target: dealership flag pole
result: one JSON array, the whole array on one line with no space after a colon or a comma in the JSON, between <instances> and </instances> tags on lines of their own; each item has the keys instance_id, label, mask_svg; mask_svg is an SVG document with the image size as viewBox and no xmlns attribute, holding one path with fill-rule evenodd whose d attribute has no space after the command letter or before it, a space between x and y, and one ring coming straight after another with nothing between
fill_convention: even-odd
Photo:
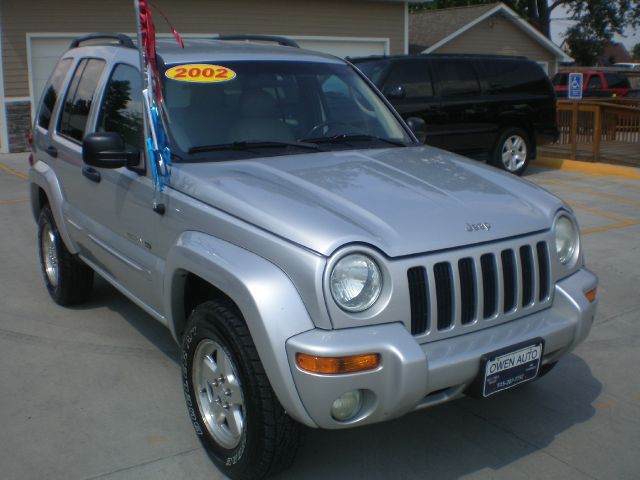
<instances>
[{"instance_id":1,"label":"dealership flag pole","mask_svg":"<svg viewBox=\"0 0 640 480\"><path fill-rule=\"evenodd\" d=\"M160 108L162 104L162 90L157 66L155 42L155 28L151 14L150 3L146 0L133 0L136 14L137 38L141 68L143 92L143 99L145 114L147 119L145 133L148 156L153 178L154 190L163 191L164 184L170 180L171 164L171 153L167 143L167 138L162 120L160 116ZM183 45L176 31L171 26L172 32L181 46Z\"/></svg>"}]
</instances>

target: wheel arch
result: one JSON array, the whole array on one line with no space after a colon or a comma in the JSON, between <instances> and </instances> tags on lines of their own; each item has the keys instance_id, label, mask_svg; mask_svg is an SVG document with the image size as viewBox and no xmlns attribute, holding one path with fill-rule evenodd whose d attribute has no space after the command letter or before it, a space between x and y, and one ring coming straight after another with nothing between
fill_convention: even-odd
<instances>
[{"instance_id":1,"label":"wheel arch","mask_svg":"<svg viewBox=\"0 0 640 480\"><path fill-rule=\"evenodd\" d=\"M64 198L58 179L51 167L42 161L38 161L29 169L30 196L32 213L36 222L41 210L45 205L49 205L59 232L67 249L73 254L77 254L78 250L69 233L63 210Z\"/></svg>"},{"instance_id":2,"label":"wheel arch","mask_svg":"<svg viewBox=\"0 0 640 480\"><path fill-rule=\"evenodd\" d=\"M258 256L237 246L203 233L190 231L183 233L169 253L165 267L164 304L169 329L176 340L180 342L191 311L198 304L208 300L222 299L230 302L238 311L246 323L267 376L278 399L288 413L298 421L312 427L316 426L304 408L297 393L285 348L285 342L290 337L315 328L295 288L288 277L277 266Z\"/></svg>"}]
</instances>

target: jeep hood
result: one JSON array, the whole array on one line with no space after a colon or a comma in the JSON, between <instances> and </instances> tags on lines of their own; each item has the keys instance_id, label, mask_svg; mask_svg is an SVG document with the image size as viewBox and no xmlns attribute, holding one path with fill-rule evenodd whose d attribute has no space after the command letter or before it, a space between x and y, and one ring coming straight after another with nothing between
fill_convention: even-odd
<instances>
[{"instance_id":1,"label":"jeep hood","mask_svg":"<svg viewBox=\"0 0 640 480\"><path fill-rule=\"evenodd\" d=\"M345 244L362 243L372 245L391 257L422 253L511 237L550 228L555 212L564 205L559 199L533 184L479 163L435 148L417 147L340 151L269 157L251 160L174 165L171 187L205 203L290 241L327 256ZM482 223L491 225L489 229L472 227Z\"/></svg>"}]
</instances>

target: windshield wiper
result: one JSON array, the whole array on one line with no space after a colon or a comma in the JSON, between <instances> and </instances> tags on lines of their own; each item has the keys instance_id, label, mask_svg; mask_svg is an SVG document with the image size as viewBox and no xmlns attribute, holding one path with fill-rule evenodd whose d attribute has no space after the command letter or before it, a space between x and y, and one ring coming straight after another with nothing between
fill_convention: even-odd
<instances>
[{"instance_id":1,"label":"windshield wiper","mask_svg":"<svg viewBox=\"0 0 640 480\"><path fill-rule=\"evenodd\" d=\"M271 148L294 147L320 151L321 149L317 144L306 142L290 142L268 141L240 141L226 144L208 145L198 146L189 148L188 153L190 154L213 151L220 150L248 150L260 148Z\"/></svg>"},{"instance_id":2,"label":"windshield wiper","mask_svg":"<svg viewBox=\"0 0 640 480\"><path fill-rule=\"evenodd\" d=\"M401 147L405 147L408 145L401 141L365 134L340 134L329 137L323 137L304 139L301 141L306 142L313 142L318 144L323 143L347 143L351 141L377 141Z\"/></svg>"}]
</instances>

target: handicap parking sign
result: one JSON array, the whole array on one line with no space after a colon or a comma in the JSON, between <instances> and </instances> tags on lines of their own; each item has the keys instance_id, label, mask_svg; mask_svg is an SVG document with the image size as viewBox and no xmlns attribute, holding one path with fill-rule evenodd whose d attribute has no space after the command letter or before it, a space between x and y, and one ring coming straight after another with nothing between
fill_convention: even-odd
<instances>
[{"instance_id":1,"label":"handicap parking sign","mask_svg":"<svg viewBox=\"0 0 640 480\"><path fill-rule=\"evenodd\" d=\"M568 83L568 98L573 99L582 99L583 73L570 73Z\"/></svg>"}]
</instances>

